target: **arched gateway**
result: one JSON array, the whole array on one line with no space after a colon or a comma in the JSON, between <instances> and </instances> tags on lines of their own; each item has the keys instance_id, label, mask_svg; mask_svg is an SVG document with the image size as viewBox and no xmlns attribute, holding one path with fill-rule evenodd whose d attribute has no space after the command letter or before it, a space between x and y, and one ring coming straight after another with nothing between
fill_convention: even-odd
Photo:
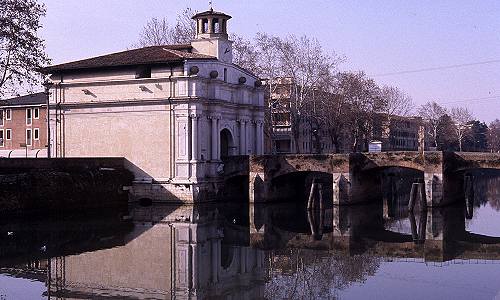
<instances>
[{"instance_id":1,"label":"arched gateway","mask_svg":"<svg viewBox=\"0 0 500 300\"><path fill-rule=\"evenodd\" d=\"M234 148L235 150L233 139L231 132L227 129L223 129L220 133L220 154L221 158L227 157L233 155L234 155Z\"/></svg>"}]
</instances>

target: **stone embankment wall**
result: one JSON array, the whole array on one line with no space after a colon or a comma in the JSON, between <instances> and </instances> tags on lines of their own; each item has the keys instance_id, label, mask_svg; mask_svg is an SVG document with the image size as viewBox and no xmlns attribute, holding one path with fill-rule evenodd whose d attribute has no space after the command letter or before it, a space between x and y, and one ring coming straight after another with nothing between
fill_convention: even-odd
<instances>
[{"instance_id":1,"label":"stone embankment wall","mask_svg":"<svg viewBox=\"0 0 500 300\"><path fill-rule=\"evenodd\" d=\"M75 211L81 211L91 209L114 208L126 208L128 201L128 194L122 187L132 185L133 176L124 166L125 159L121 158L72 158L32 159L0 159L0 214L20 214L46 212Z\"/></svg>"}]
</instances>

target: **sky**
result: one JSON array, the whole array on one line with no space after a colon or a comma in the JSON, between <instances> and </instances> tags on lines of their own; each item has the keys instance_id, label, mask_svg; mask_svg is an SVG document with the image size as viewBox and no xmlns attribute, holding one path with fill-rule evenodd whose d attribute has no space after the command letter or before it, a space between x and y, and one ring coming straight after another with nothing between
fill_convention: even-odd
<instances>
[{"instance_id":1,"label":"sky","mask_svg":"<svg viewBox=\"0 0 500 300\"><path fill-rule=\"evenodd\" d=\"M371 76L381 85L397 86L411 96L417 105L430 101L435 101L448 108L455 106L465 106L471 110L477 119L488 122L500 117L500 0L439 0L400 1L382 0L345 1L333 0L213 0L213 9L225 12L233 17L228 24L228 30L250 39L259 31L282 36L290 34L311 36L318 39L326 51L343 56L347 59L339 66L339 70L362 71ZM55 64L125 50L136 42L145 23L152 17L166 17L174 24L177 13L188 7L201 12L209 8L208 1L196 0L39 0L46 4L47 14L40 34L46 41L47 52Z\"/></svg>"}]
</instances>

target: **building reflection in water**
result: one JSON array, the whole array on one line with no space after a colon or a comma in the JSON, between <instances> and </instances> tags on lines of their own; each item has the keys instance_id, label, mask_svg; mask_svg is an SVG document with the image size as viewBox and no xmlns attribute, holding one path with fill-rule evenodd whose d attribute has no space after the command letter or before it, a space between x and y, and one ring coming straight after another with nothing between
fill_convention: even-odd
<instances>
[{"instance_id":1,"label":"building reflection in water","mask_svg":"<svg viewBox=\"0 0 500 300\"><path fill-rule=\"evenodd\" d=\"M382 184L382 200L372 205L330 206L323 210L307 210L303 200L292 203L265 205L236 203L231 205L158 206L130 208L128 218L66 220L40 225L23 223L2 225L1 231L12 235L1 235L0 264L3 272L37 280L45 280L47 288L45 296L50 299L114 298L121 299L200 299L221 298L244 299L279 298L330 298L355 283L362 283L375 274L384 261L410 260L440 263L458 260L500 260L500 231L493 236L470 232L466 219L469 215L464 198L456 206L411 213L406 209L410 190L401 182L394 183L397 176ZM473 179L473 210L489 205L498 211L498 177L483 177L475 175ZM498 214L489 221L492 227L500 227Z\"/></svg>"},{"instance_id":2,"label":"building reflection in water","mask_svg":"<svg viewBox=\"0 0 500 300\"><path fill-rule=\"evenodd\" d=\"M198 299L217 298L229 296L238 299L248 299L263 298L263 272L264 254L262 250L239 245L242 242L229 238L238 234L228 232L226 239L223 231L234 231L239 229L237 224L232 224L232 228L226 229L216 208L194 206L166 207L135 208L132 212L135 225L133 230L125 236L125 244L116 247L74 255L63 256L50 259L49 288L51 296L55 299L64 298L84 298L105 297L151 299L180 298Z\"/></svg>"}]
</instances>

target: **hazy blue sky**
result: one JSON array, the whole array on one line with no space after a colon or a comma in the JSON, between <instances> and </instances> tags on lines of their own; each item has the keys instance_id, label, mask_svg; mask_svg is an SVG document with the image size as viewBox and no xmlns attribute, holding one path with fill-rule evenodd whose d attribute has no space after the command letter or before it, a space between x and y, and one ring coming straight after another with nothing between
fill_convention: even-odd
<instances>
[{"instance_id":1,"label":"hazy blue sky","mask_svg":"<svg viewBox=\"0 0 500 300\"><path fill-rule=\"evenodd\" d=\"M260 0L246 1L214 0L214 9L224 11L234 17L229 23L229 30L249 38L253 37L257 30L283 36L287 34L310 35L319 39L327 50L346 56L348 60L339 67L343 70L363 70L374 77L379 83L395 85L407 92L418 103L434 100L449 107L456 105L465 105L479 118L488 122L500 116L500 0L467 1L453 0L386 1L380 0L348 1L326 0ZM136 41L145 22L152 17L168 17L174 24L176 13L187 7L200 11L208 9L208 1L133 0L44 0L47 10L42 36L46 39L47 50L54 63L59 63L124 50ZM377 76L382 74L484 62L496 62L424 72Z\"/></svg>"}]
</instances>

